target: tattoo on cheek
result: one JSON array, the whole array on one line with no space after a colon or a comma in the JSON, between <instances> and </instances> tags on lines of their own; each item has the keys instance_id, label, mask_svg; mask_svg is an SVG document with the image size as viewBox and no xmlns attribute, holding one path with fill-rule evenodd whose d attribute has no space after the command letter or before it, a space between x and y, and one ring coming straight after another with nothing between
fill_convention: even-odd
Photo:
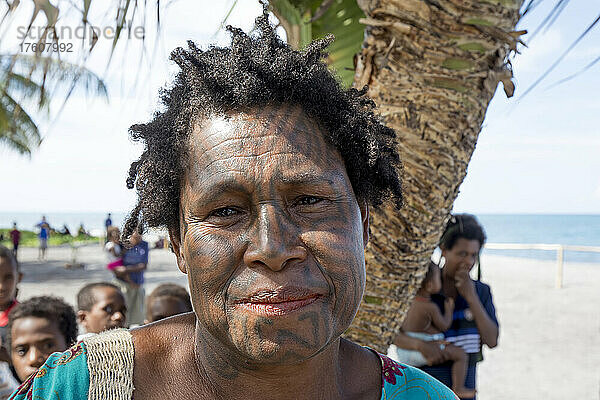
<instances>
[{"instance_id":1,"label":"tattoo on cheek","mask_svg":"<svg viewBox=\"0 0 600 400\"><path fill-rule=\"evenodd\" d=\"M330 250L338 250L334 252L327 252L327 259L321 259L320 261L325 264L336 264L336 260L347 259L346 268L339 269L332 269L325 271L319 266L335 291L335 303L333 306L333 313L336 323L342 323L351 322L360 303L364 284L364 261L358 248L354 252L346 246L334 241L327 241ZM345 330L346 327L341 326L335 328Z\"/></svg>"},{"instance_id":2,"label":"tattoo on cheek","mask_svg":"<svg viewBox=\"0 0 600 400\"><path fill-rule=\"evenodd\" d=\"M307 320L311 321L313 338L312 339L312 347L318 346L319 342L320 330L319 328L320 322L323 318L315 312L308 312L303 314L299 317L299 321ZM326 328L324 331L327 332Z\"/></svg>"}]
</instances>

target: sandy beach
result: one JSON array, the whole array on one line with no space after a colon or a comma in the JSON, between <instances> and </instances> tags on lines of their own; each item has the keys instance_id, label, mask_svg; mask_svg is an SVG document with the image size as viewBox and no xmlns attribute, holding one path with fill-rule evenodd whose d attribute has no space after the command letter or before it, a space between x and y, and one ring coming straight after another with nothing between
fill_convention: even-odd
<instances>
[{"instance_id":1,"label":"sandy beach","mask_svg":"<svg viewBox=\"0 0 600 400\"><path fill-rule=\"evenodd\" d=\"M491 256L482 259L482 281L491 285L500 324L500 337L498 347L484 353L485 360L478 369L479 389L479 400L512 399L533 400L542 399L569 399L596 400L600 398L600 264L586 264L566 263L564 269L564 285L562 289L554 289L556 262Z\"/></svg>"},{"instance_id":2,"label":"sandy beach","mask_svg":"<svg viewBox=\"0 0 600 400\"><path fill-rule=\"evenodd\" d=\"M576 399L589 400L600 399L600 265L567 263L564 270L564 288L554 289L555 262L493 256L484 256L482 260L482 280L491 285L501 327L499 345L496 349L484 351L485 361L478 366L478 400L501 400L510 399L531 400ZM78 249L77 260L85 264L85 269L66 270L63 265L71 260L70 247L52 248L48 250L49 262L37 262L37 249L22 248L19 255L24 275L19 294L21 300L37 295L48 294L57 295L74 304L77 291L84 283L111 279L112 274L105 269L105 258L99 245L89 245ZM166 250L152 250L146 278L147 294L161 282L172 282L187 285L186 277L176 268L174 256Z\"/></svg>"}]
</instances>

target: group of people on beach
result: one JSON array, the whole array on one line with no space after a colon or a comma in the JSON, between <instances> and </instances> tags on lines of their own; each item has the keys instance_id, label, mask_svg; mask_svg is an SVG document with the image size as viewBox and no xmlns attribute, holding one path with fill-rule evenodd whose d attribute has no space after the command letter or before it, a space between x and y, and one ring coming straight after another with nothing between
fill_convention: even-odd
<instances>
[{"instance_id":1,"label":"group of people on beach","mask_svg":"<svg viewBox=\"0 0 600 400\"><path fill-rule=\"evenodd\" d=\"M442 261L429 269L412 309L388 353L401 362L342 338L358 311L365 290L366 272L364 250L369 240L370 210L385 203L401 208L402 190L394 131L381 123L364 91L343 89L322 60L331 39L316 40L301 52L292 49L278 37L265 9L252 36L230 26L231 46L201 49L189 41L189 49L177 48L170 57L181 68L173 83L161 92L163 105L150 122L131 126L131 137L144 143L144 153L130 167L127 186L137 190L138 202L123 226L123 245L136 248L145 227L166 227L179 269L187 275L193 311L129 330L118 328L134 321L128 305L137 301L145 254L137 252L130 262L120 250L119 232L114 231L107 246L117 284L81 289L80 323L92 332L65 352L51 354L35 373L31 368L20 377L26 380L10 399L239 399L457 399L451 387L464 399L475 399L475 371L482 345L497 346L498 326L489 286L469 275L476 264L486 235L472 215L452 216L440 242ZM57 327L60 318L55 314L44 323L52 328L61 350L75 340L73 319ZM15 324L16 307L11 313L10 353L25 354L31 346L15 347L15 336L28 324ZM100 324L92 318L100 311L105 317Z\"/></svg>"},{"instance_id":2,"label":"group of people on beach","mask_svg":"<svg viewBox=\"0 0 600 400\"><path fill-rule=\"evenodd\" d=\"M39 245L38 260L45 260L46 255L47 243L50 233L50 227L43 216L41 222L35 225L39 230L38 237L39 241ZM21 241L21 232L17 226L17 222L13 222L12 228L9 233L11 239L13 256L18 260L18 251Z\"/></svg>"},{"instance_id":3,"label":"group of people on beach","mask_svg":"<svg viewBox=\"0 0 600 400\"><path fill-rule=\"evenodd\" d=\"M18 263L12 252L4 246L0 246L0 336L1 340L0 355L0 399L7 399L17 388L19 384L25 381L40 368L52 353L64 351L77 342L107 330L151 323L178 314L192 311L190 296L184 287L170 283L164 283L155 288L145 301L145 313L141 323L130 323L126 296L117 285L109 282L95 282L84 285L78 292L76 309L59 297L49 296L36 296L21 302L17 300L18 284L23 276ZM79 334L80 327L83 333Z\"/></svg>"},{"instance_id":4,"label":"group of people on beach","mask_svg":"<svg viewBox=\"0 0 600 400\"><path fill-rule=\"evenodd\" d=\"M47 261L47 251L49 243L48 242L52 233L60 235L67 235L71 236L71 232L65 223L62 229L58 230L51 227L46 218L47 217L43 215L39 223L35 224L35 228L37 229L37 234L39 246L38 247L38 261ZM9 233L11 239L13 255L18 259L18 249L20 245L22 233L17 226L17 222L13 222L12 228ZM89 233L85 229L82 222L77 230L77 236L89 236Z\"/></svg>"}]
</instances>

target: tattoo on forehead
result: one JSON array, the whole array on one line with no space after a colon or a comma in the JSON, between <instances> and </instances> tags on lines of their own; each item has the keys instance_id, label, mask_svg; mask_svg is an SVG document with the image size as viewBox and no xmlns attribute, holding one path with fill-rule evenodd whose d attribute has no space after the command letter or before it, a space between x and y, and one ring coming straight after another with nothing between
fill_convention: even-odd
<instances>
[{"instance_id":1,"label":"tattoo on forehead","mask_svg":"<svg viewBox=\"0 0 600 400\"><path fill-rule=\"evenodd\" d=\"M375 205L394 196L398 207L401 202L400 180L396 171L400 164L394 141L395 133L382 124L375 112L375 105L366 95L367 90L343 89L329 71L323 59L330 40L320 40L309 45L300 53L280 40L266 13L256 19L258 35L249 35L238 29L229 28L233 38L230 46L216 47L203 51L190 42L189 49L177 48L171 56L181 69L172 83L165 87L161 95L163 109L156 112L151 121L130 127L131 138L145 143L145 151L129 168L127 188L136 188L139 196L137 204L124 226L123 238L127 238L138 226L177 228L179 218L177 209L182 177L186 171L185 158L192 120L210 111L227 113L233 110L254 110L257 115L274 115L273 111L262 112L272 104L288 103L304 109L313 121L307 122L314 125L316 121L326 128L326 140L338 150L345 163L349 178L357 195Z\"/></svg>"},{"instance_id":2,"label":"tattoo on forehead","mask_svg":"<svg viewBox=\"0 0 600 400\"><path fill-rule=\"evenodd\" d=\"M292 142L286 140L286 144L294 146L293 150L308 155L315 153L319 154L323 151L322 147L327 145L325 141L323 129L317 123L314 119L309 116L298 106L283 104L276 107L266 107L260 110L255 113L249 112L242 117L244 121L251 124L250 131L253 131L257 137L266 136L271 136L276 137L284 131L288 131L292 139L296 139ZM283 150L283 146L278 147L272 150ZM276 141L276 144L283 145L282 141Z\"/></svg>"}]
</instances>

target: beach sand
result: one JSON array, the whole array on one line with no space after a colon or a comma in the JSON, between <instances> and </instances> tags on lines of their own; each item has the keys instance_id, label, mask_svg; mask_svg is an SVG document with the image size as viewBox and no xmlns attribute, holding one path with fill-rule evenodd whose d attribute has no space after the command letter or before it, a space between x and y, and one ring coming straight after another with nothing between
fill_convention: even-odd
<instances>
[{"instance_id":1,"label":"beach sand","mask_svg":"<svg viewBox=\"0 0 600 400\"><path fill-rule=\"evenodd\" d=\"M478 400L500 400L511 399L528 400L579 399L592 400L600 398L600 265L566 263L564 270L564 288L554 289L555 262L484 255L482 261L482 280L491 286L500 322L500 338L498 347L484 352L485 360L478 367ZM48 250L49 262L37 263L37 249L22 248L19 255L25 276L20 286L19 298L23 300L32 296L47 294L58 295L74 305L77 291L84 283L112 279L112 274L105 269L105 257L99 245L89 245L79 249L77 260L86 264L85 269L66 270L63 265L71 260L70 247L52 248ZM187 286L186 276L177 269L173 255L166 250L152 250L146 278L146 294L162 282L172 282Z\"/></svg>"},{"instance_id":2,"label":"beach sand","mask_svg":"<svg viewBox=\"0 0 600 400\"><path fill-rule=\"evenodd\" d=\"M500 337L498 347L484 352L485 361L480 364L478 371L478 399L484 400L509 399L534 400L545 399L600 399L600 264L588 264L566 263L564 267L564 281L562 289L555 289L556 262L493 256L485 256L482 260L482 280L491 286L500 324Z\"/></svg>"}]
</instances>

